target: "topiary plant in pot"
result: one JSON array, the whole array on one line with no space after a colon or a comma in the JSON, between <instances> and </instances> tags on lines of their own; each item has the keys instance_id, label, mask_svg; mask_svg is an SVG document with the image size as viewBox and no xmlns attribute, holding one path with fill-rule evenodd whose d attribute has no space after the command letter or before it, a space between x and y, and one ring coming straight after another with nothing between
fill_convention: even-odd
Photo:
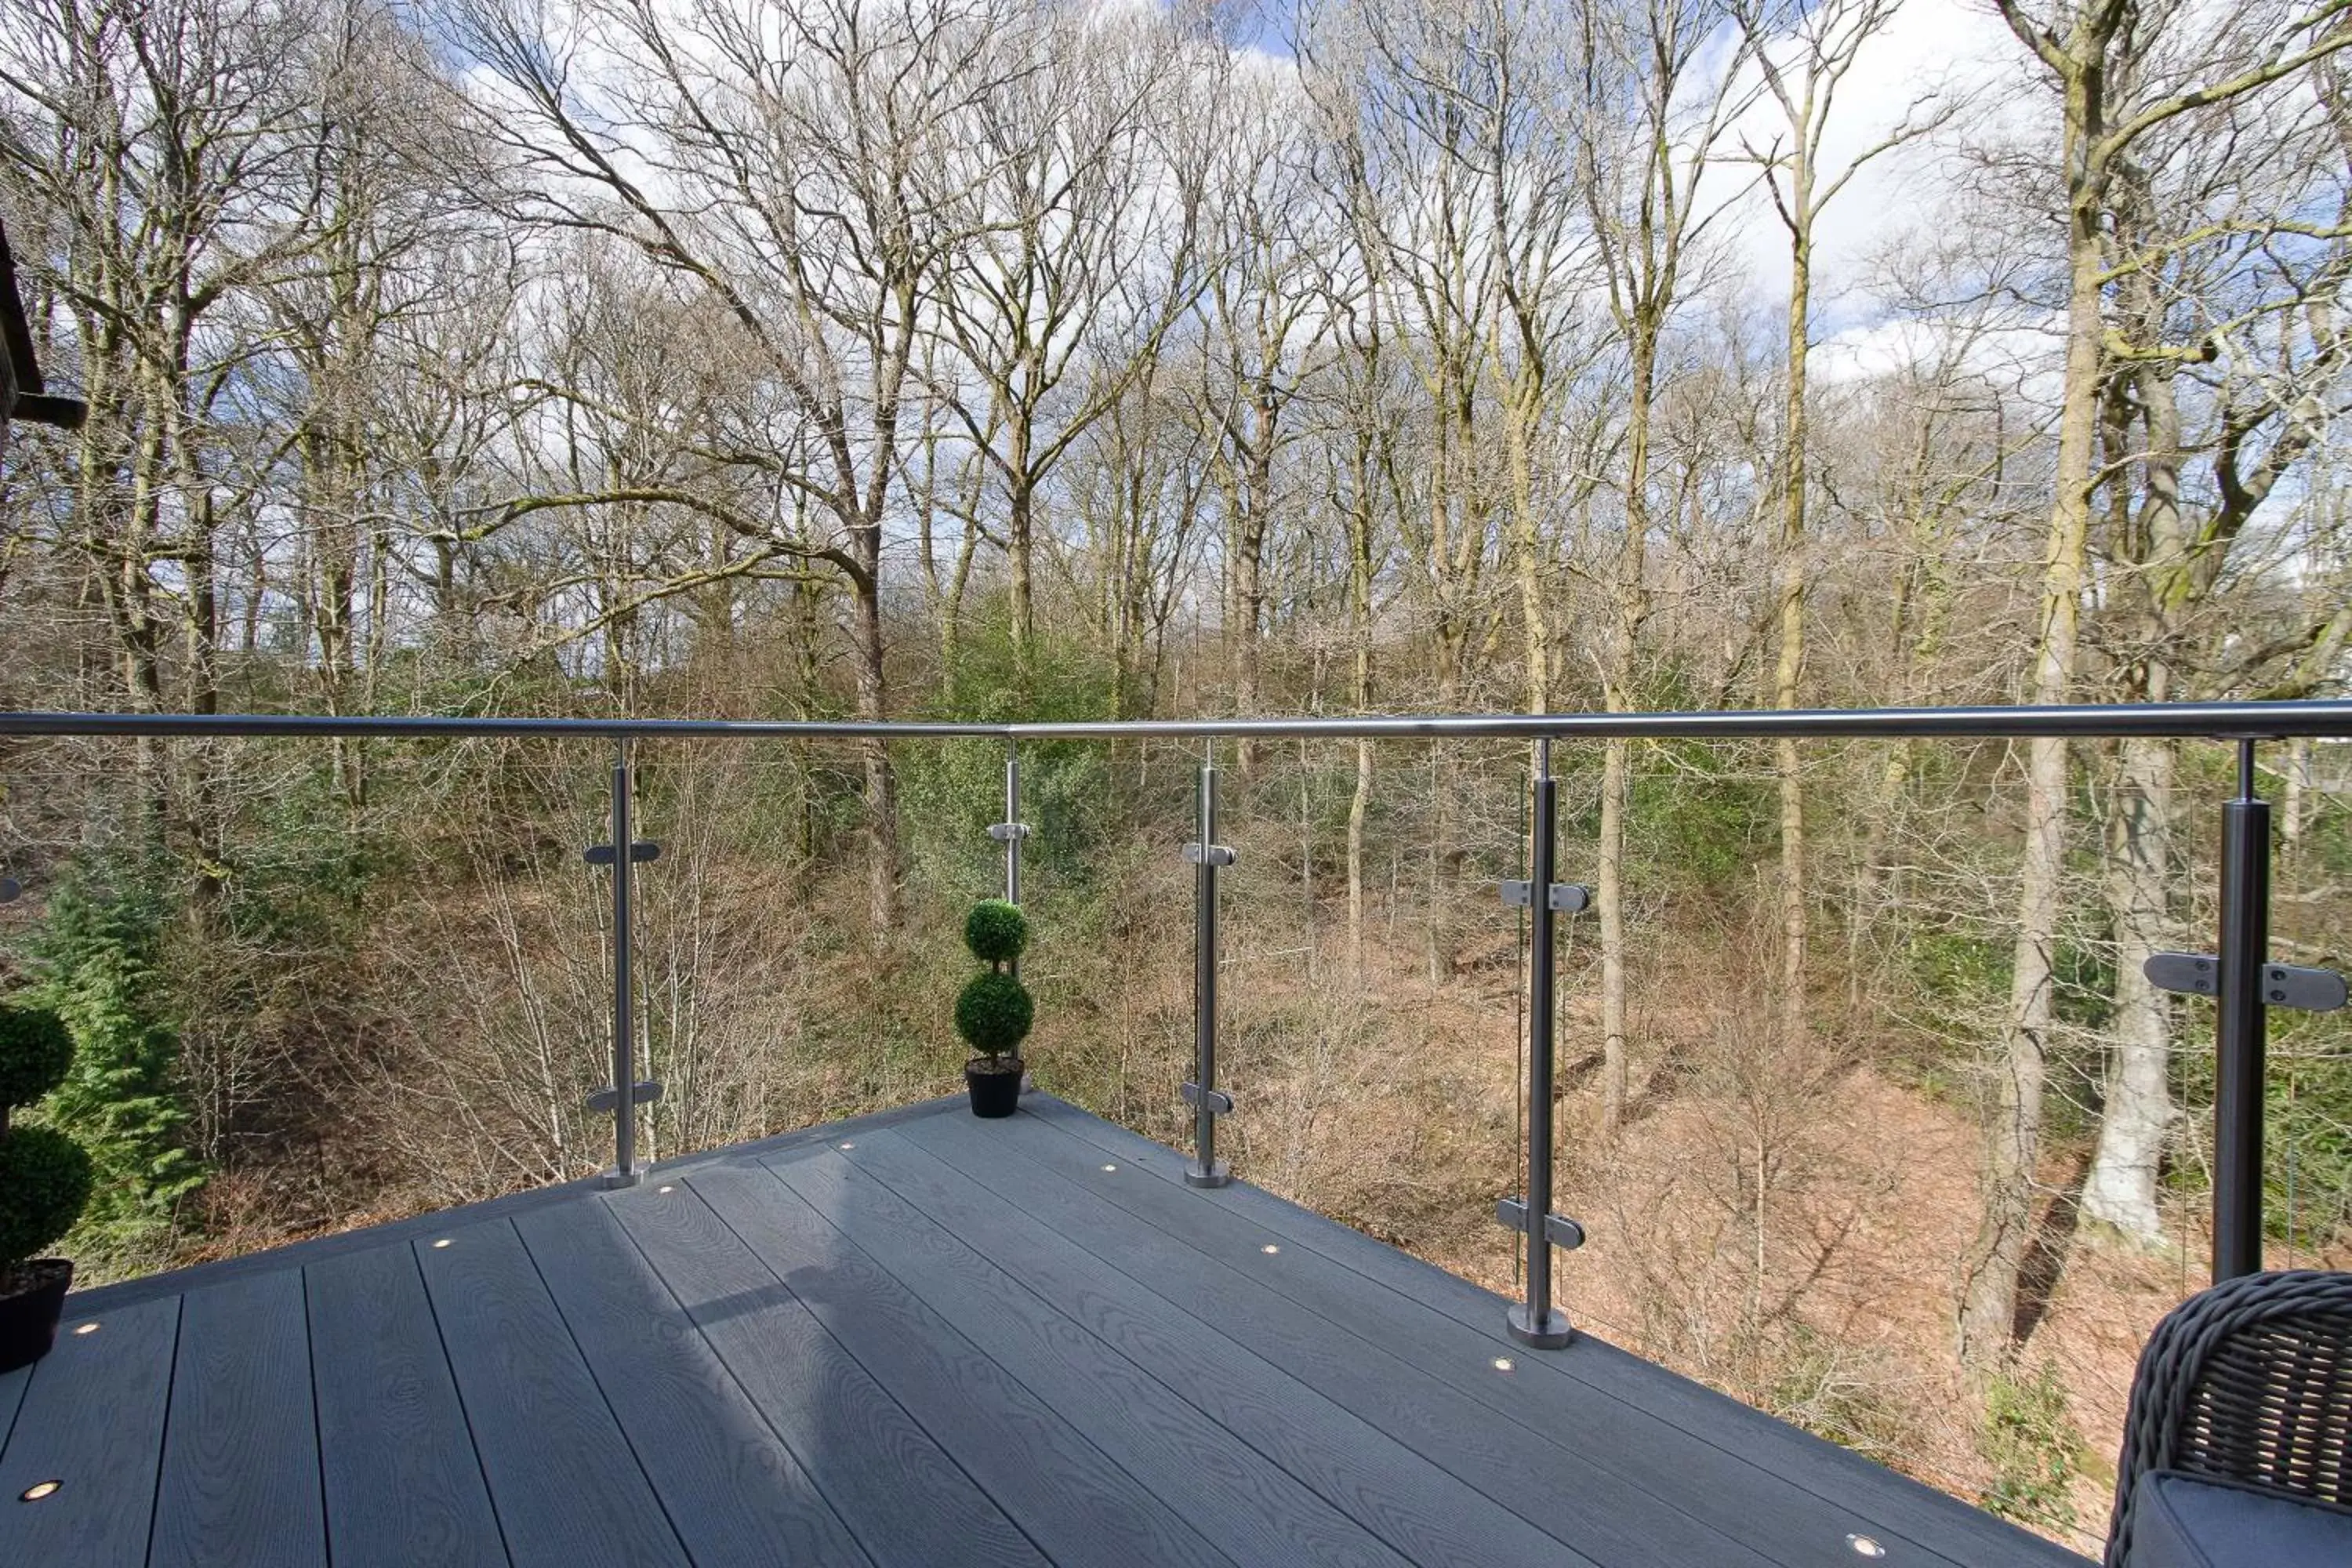
<instances>
[{"instance_id":1,"label":"topiary plant in pot","mask_svg":"<svg viewBox=\"0 0 2352 1568\"><path fill-rule=\"evenodd\" d=\"M72 1062L73 1041L63 1022L54 1013L0 1006L0 1374L31 1364L50 1350L73 1271L70 1261L32 1256L67 1234L80 1215L92 1191L92 1164L87 1152L67 1134L45 1126L10 1126L10 1111L35 1102L61 1081Z\"/></svg>"},{"instance_id":2,"label":"topiary plant in pot","mask_svg":"<svg viewBox=\"0 0 2352 1568\"><path fill-rule=\"evenodd\" d=\"M1013 1114L1025 1066L1018 1052L1034 1020L1031 995L1011 968L1027 944L1027 925L1021 909L1008 901L991 900L976 904L965 922L965 940L972 953L991 966L967 983L958 996L955 1010L956 1029L975 1054L966 1065L965 1075L973 1114L989 1119Z\"/></svg>"}]
</instances>

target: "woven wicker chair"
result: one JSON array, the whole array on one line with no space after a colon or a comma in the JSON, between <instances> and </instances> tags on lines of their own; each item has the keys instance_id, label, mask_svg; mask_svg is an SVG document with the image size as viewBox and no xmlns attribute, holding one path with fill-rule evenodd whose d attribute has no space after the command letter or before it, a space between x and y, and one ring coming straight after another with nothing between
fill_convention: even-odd
<instances>
[{"instance_id":1,"label":"woven wicker chair","mask_svg":"<svg viewBox=\"0 0 2352 1568\"><path fill-rule=\"evenodd\" d=\"M2241 1487L2262 1497L2352 1506L2352 1272L2285 1271L2252 1275L2221 1283L2187 1300L2161 1321L2142 1352L2131 1394L2106 1556L2107 1568L2127 1568L2134 1534L2133 1503L2141 1476L2161 1470Z\"/></svg>"}]
</instances>

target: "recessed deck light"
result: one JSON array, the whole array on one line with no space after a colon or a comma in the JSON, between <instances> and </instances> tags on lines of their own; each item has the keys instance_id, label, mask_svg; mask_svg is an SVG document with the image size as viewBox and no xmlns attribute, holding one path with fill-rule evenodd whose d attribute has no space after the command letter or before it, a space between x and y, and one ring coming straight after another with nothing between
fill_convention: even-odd
<instances>
[{"instance_id":1,"label":"recessed deck light","mask_svg":"<svg viewBox=\"0 0 2352 1568\"><path fill-rule=\"evenodd\" d=\"M856 1144L854 1141L849 1141L839 1143L838 1148L843 1151L854 1150Z\"/></svg>"},{"instance_id":2,"label":"recessed deck light","mask_svg":"<svg viewBox=\"0 0 2352 1568\"><path fill-rule=\"evenodd\" d=\"M657 1190L658 1193L664 1194L672 1194L675 1190L675 1185L662 1185Z\"/></svg>"},{"instance_id":3,"label":"recessed deck light","mask_svg":"<svg viewBox=\"0 0 2352 1568\"><path fill-rule=\"evenodd\" d=\"M451 1239L445 1237L434 1240L431 1245L436 1249L443 1249L448 1247L451 1244Z\"/></svg>"},{"instance_id":4,"label":"recessed deck light","mask_svg":"<svg viewBox=\"0 0 2352 1568\"><path fill-rule=\"evenodd\" d=\"M1876 1559L1887 1556L1887 1549L1874 1538L1858 1533L1849 1533L1846 1538L1847 1543L1855 1553L1865 1558Z\"/></svg>"},{"instance_id":5,"label":"recessed deck light","mask_svg":"<svg viewBox=\"0 0 2352 1568\"><path fill-rule=\"evenodd\" d=\"M1276 1244L1266 1244L1260 1248L1263 1253L1270 1256L1278 1254L1280 1250L1279 1246Z\"/></svg>"},{"instance_id":6,"label":"recessed deck light","mask_svg":"<svg viewBox=\"0 0 2352 1568\"><path fill-rule=\"evenodd\" d=\"M72 1331L77 1335L87 1335L98 1331L100 1326L99 1322L93 1321L78 1325Z\"/></svg>"},{"instance_id":7,"label":"recessed deck light","mask_svg":"<svg viewBox=\"0 0 2352 1568\"><path fill-rule=\"evenodd\" d=\"M61 1487L62 1482L54 1479L35 1483L20 1494L20 1500L26 1502L39 1501L58 1492Z\"/></svg>"},{"instance_id":8,"label":"recessed deck light","mask_svg":"<svg viewBox=\"0 0 2352 1568\"><path fill-rule=\"evenodd\" d=\"M1113 1163L1104 1163L1101 1168L1105 1173L1115 1173L1118 1168L1117 1164Z\"/></svg>"},{"instance_id":9,"label":"recessed deck light","mask_svg":"<svg viewBox=\"0 0 2352 1568\"><path fill-rule=\"evenodd\" d=\"M1492 1364L1495 1369L1500 1372L1508 1373L1514 1369L1514 1363L1510 1357L1497 1357L1493 1360Z\"/></svg>"}]
</instances>

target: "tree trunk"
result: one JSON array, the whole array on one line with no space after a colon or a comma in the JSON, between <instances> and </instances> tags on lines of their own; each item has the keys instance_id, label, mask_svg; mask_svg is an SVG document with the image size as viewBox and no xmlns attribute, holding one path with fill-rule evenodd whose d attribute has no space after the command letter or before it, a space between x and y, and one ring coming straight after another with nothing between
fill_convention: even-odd
<instances>
[{"instance_id":1,"label":"tree trunk","mask_svg":"<svg viewBox=\"0 0 2352 1568\"><path fill-rule=\"evenodd\" d=\"M1025 687L1033 665L1034 631L1033 521L1034 495L1029 483L1016 481L1009 500L1007 524L1008 554L1011 574L1011 635L1017 675Z\"/></svg>"},{"instance_id":2,"label":"tree trunk","mask_svg":"<svg viewBox=\"0 0 2352 1568\"><path fill-rule=\"evenodd\" d=\"M1806 222L1792 229L1791 274L1787 326L1787 376L1779 584L1779 648L1774 684L1774 706L1783 711L1798 708L1804 653L1807 397L1810 276L1810 229ZM1780 796L1781 968L1780 1024L1781 1045L1790 1061L1798 1060L1808 1036L1805 983L1808 934L1802 774L1800 746L1793 738L1782 738L1775 747ZM1811 197L1805 151L1801 144L1792 181L1796 197L1790 209L1809 218Z\"/></svg>"},{"instance_id":3,"label":"tree trunk","mask_svg":"<svg viewBox=\"0 0 2352 1568\"><path fill-rule=\"evenodd\" d=\"M1363 867L1366 826L1373 777L1372 748L1370 740L1359 740L1356 746L1356 769L1354 788L1350 800L1348 830L1348 915L1349 949L1355 973L1360 982L1364 972L1363 954L1364 899Z\"/></svg>"},{"instance_id":4,"label":"tree trunk","mask_svg":"<svg viewBox=\"0 0 2352 1568\"><path fill-rule=\"evenodd\" d=\"M2029 1246L2053 999L2053 960L2064 859L2069 746L2063 739L2043 738L2029 742L2026 814L2010 1005L1987 1127L1982 1172L1982 1218L1968 1261L1959 1318L1958 1353L1971 1366L1988 1366L2008 1352L2014 1339L2018 1279ZM2070 307L2054 495L2049 527L2031 700L2037 704L2063 703L2070 690L2084 577L2103 349L2101 194L2080 171L2084 113L2069 101L2067 167L2070 171ZM2086 89L2070 83L2070 100Z\"/></svg>"},{"instance_id":5,"label":"tree trunk","mask_svg":"<svg viewBox=\"0 0 2352 1568\"><path fill-rule=\"evenodd\" d=\"M1622 899L1626 857L1625 821L1630 797L1629 742L1612 739L1605 747L1597 850L1597 894L1601 952L1603 1047L1601 1137L1613 1139L1621 1126L1629 1088L1626 991L1627 949ZM1609 711L1627 711L1640 627L1646 616L1646 537L1649 522L1646 486L1654 383L1655 323L1645 317L1634 322L1629 383L1624 540L1616 574L1614 621L1604 698Z\"/></svg>"},{"instance_id":6,"label":"tree trunk","mask_svg":"<svg viewBox=\"0 0 2352 1568\"><path fill-rule=\"evenodd\" d=\"M1597 900L1601 946L1603 1048L1601 1137L1613 1139L1622 1124L1628 1089L1626 1005L1626 947L1622 907L1625 846L1623 819L1628 792L1627 742L1613 739L1605 743L1597 858ZM1621 706L1612 700L1612 711Z\"/></svg>"},{"instance_id":7,"label":"tree trunk","mask_svg":"<svg viewBox=\"0 0 2352 1568\"><path fill-rule=\"evenodd\" d=\"M2302 846L2307 783L2312 763L2313 742L2307 736L2290 742L2280 812L2281 866L2290 869L2297 868Z\"/></svg>"},{"instance_id":8,"label":"tree trunk","mask_svg":"<svg viewBox=\"0 0 2352 1568\"><path fill-rule=\"evenodd\" d=\"M2116 935L2114 1040L2097 1147L2081 1197L2083 1214L2145 1244L2163 1239L2156 1191L2159 1163L2172 1116L2168 1089L2169 1023L2168 1001L2142 973L2147 958L2162 948L2169 929L2168 887L2172 823L2173 744L2162 739L2135 738L2124 741L2108 825L2107 894Z\"/></svg>"},{"instance_id":9,"label":"tree trunk","mask_svg":"<svg viewBox=\"0 0 2352 1568\"><path fill-rule=\"evenodd\" d=\"M887 940L899 923L899 876L895 774L886 741L869 737L859 743L866 776L869 920L877 936ZM884 629L878 586L873 576L863 574L852 583L855 602L857 715L862 721L880 721L887 716Z\"/></svg>"},{"instance_id":10,"label":"tree trunk","mask_svg":"<svg viewBox=\"0 0 2352 1568\"><path fill-rule=\"evenodd\" d=\"M1244 717L1257 713L1261 701L1260 628L1263 621L1264 586L1262 554L1264 540L1258 521L1245 515L1237 518L1234 533L1233 644L1238 707Z\"/></svg>"},{"instance_id":11,"label":"tree trunk","mask_svg":"<svg viewBox=\"0 0 2352 1568\"><path fill-rule=\"evenodd\" d=\"M1537 395L1522 394L1508 416L1508 453L1524 637L1525 681L1528 712L1549 712L1551 701L1549 677L1551 637L1545 601L1545 555L1541 526L1535 500L1530 427L1539 416L1539 388Z\"/></svg>"},{"instance_id":12,"label":"tree trunk","mask_svg":"<svg viewBox=\"0 0 2352 1568\"><path fill-rule=\"evenodd\" d=\"M1849 1007L1860 1007L1864 992L1861 951L1864 935L1878 910L1900 905L1903 889L1883 867L1915 763L1916 741L1906 738L1892 742L1881 770L1858 857L1853 905L1849 917L1847 963ZM1949 585L1940 561L1940 538L1922 521L1915 531L1918 582L1909 592L1916 598L1917 632L1902 660L1894 705L1911 706L1918 700L1916 671L1936 668L1951 608ZM1895 626L1898 643L1905 631L1905 601L1898 595Z\"/></svg>"},{"instance_id":13,"label":"tree trunk","mask_svg":"<svg viewBox=\"0 0 2352 1568\"><path fill-rule=\"evenodd\" d=\"M2130 739L2122 742L2105 835L2105 892L2116 939L2114 1027L2099 1137L2082 1197L2083 1214L2145 1247L2163 1241L2157 1194L2158 1170L2172 1110L2168 1086L2170 1007L2142 973L2146 959L2159 949L2169 931L2168 881L2174 826L2174 744L2157 739ZM2109 547L2120 568L2116 596L2135 605L2126 623L2139 656L2126 664L2120 698L2127 702L2168 700L2181 614L2199 595L2198 550L2184 526L2180 484L2181 422L2171 366L2149 362L2119 372L2107 386L2112 467L2119 473L2135 456L2143 481L2136 512L2126 487L2111 488ZM2128 333L2145 343L2159 342L2170 300L2156 278L2144 269L2123 281L2116 295ZM2116 242L2128 247L2154 225L2155 205L2142 172L2127 163L2117 173L2113 204ZM2129 453L2129 427L2136 418L2142 425L2141 451Z\"/></svg>"},{"instance_id":14,"label":"tree trunk","mask_svg":"<svg viewBox=\"0 0 2352 1568\"><path fill-rule=\"evenodd\" d=\"M1353 653L1351 699L1357 712L1370 712L1372 704L1373 651L1371 618L1373 584L1372 534L1374 522L1371 458L1366 441L1358 449L1356 504L1350 514L1349 629ZM1356 748L1356 777L1349 806L1348 836L1348 912L1349 950L1359 983L1363 976L1363 868L1366 827L1373 780L1372 742L1360 739Z\"/></svg>"}]
</instances>

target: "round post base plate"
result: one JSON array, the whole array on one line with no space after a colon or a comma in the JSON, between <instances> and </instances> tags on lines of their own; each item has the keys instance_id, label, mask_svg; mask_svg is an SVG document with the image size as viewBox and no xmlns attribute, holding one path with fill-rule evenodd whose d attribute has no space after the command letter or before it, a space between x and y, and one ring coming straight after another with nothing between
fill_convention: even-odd
<instances>
[{"instance_id":1,"label":"round post base plate","mask_svg":"<svg viewBox=\"0 0 2352 1568\"><path fill-rule=\"evenodd\" d=\"M1509 1308L1507 1316L1507 1331L1513 1339L1530 1347L1549 1349L1564 1347L1573 1339L1573 1332L1566 1318L1557 1310L1548 1312L1539 1327L1531 1321L1526 1304L1515 1304Z\"/></svg>"}]
</instances>

